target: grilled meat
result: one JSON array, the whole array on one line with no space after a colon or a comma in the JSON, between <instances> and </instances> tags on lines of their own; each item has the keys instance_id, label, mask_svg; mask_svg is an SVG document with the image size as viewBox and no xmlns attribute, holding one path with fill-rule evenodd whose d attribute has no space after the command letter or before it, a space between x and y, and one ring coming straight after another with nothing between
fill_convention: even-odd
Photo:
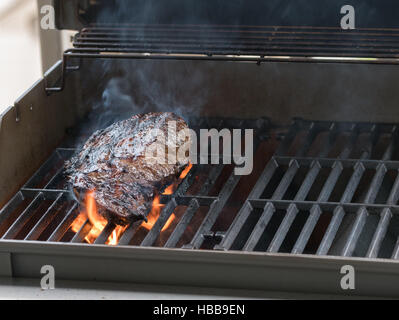
<instances>
[{"instance_id":1,"label":"grilled meat","mask_svg":"<svg viewBox=\"0 0 399 320\"><path fill-rule=\"evenodd\" d=\"M145 219L150 210L154 197L177 179L188 163L180 163L168 164L167 153L175 153L182 146L189 142L189 137L178 137L177 132L189 129L184 120L171 113L149 113L135 116L129 119L115 123L106 129L95 132L84 145L83 150L66 164L66 172L75 192L81 194L90 190L95 190L95 197L100 213L108 219L119 224L124 224L141 219ZM155 145L165 149L165 157L160 153L153 153L157 158L152 159L147 156ZM165 140L159 139L160 133L164 136ZM161 154L163 161L158 161Z\"/></svg>"}]
</instances>

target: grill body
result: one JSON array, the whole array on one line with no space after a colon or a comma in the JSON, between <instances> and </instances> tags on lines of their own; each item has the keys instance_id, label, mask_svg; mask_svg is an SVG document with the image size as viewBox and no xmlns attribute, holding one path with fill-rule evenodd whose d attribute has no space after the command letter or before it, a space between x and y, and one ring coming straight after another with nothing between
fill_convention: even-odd
<instances>
[{"instance_id":1,"label":"grill body","mask_svg":"<svg viewBox=\"0 0 399 320\"><path fill-rule=\"evenodd\" d=\"M397 243L398 181L397 123L399 123L396 48L389 44L397 35L391 29L366 42L366 51L378 53L377 60L340 59L328 57L338 47L344 56L351 54L363 58L362 47L350 45L350 38L369 37L370 32L337 39L338 43L325 43L319 48L315 43L325 30L303 29L299 39L291 39L293 47L278 38L285 36L285 28L248 30L252 38L234 37L234 44L218 43L218 32L211 40L208 33L202 33L199 42L180 48L168 29L162 29L168 36L148 43L151 34L132 42L138 34L124 33L121 39L111 37L113 29L86 28L75 39L75 48L65 53L64 60L56 65L0 117L0 276L39 277L42 265L54 265L59 279L119 281L142 283L342 294L340 283L342 265L355 266L357 285L354 294L397 297L399 247ZM116 226L108 223L94 244L84 244L88 223L84 224L76 234L68 236L68 228L79 213L78 205L72 201L62 176L63 163L79 148L93 128L122 118L129 112L146 112L155 110L188 113L198 120L197 127L256 129L259 154L254 161L259 167L248 181L232 174L222 166L197 166L173 195L162 199L165 207L152 230L137 239L139 224L130 225L115 248L103 244ZM164 240L160 235L163 225L178 206L185 207L178 223ZM183 237L195 214L201 207L205 209L188 240ZM197 173L204 172L205 180L199 191L189 192ZM309 48L324 59L314 59L306 53ZM259 47L256 41L265 36L271 41ZM291 51L290 59L275 55ZM212 192L220 176L222 183ZM262 55L269 50L272 56Z\"/></svg>"}]
</instances>

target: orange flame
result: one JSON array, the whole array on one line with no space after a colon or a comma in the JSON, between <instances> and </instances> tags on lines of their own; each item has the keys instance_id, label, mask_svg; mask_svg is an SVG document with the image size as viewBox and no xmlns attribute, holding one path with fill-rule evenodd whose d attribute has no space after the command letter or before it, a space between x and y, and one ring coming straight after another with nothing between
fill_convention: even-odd
<instances>
[{"instance_id":1,"label":"orange flame","mask_svg":"<svg viewBox=\"0 0 399 320\"><path fill-rule=\"evenodd\" d=\"M88 219L92 227L91 228L90 232L86 235L85 240L89 243L93 243L101 233L105 227L108 223L108 221L98 213L97 207L95 199L95 190L92 190L86 193L85 200L85 211L81 212L77 219L73 223L71 226L71 230L77 233L81 227L86 221ZM119 237L126 228L127 227L117 226L109 238L107 239L106 244L112 245L116 245L119 241Z\"/></svg>"},{"instance_id":2,"label":"orange flame","mask_svg":"<svg viewBox=\"0 0 399 320\"><path fill-rule=\"evenodd\" d=\"M191 170L193 166L193 164L189 163L188 165L182 173L179 178L179 180L183 180L188 174Z\"/></svg>"},{"instance_id":3,"label":"orange flame","mask_svg":"<svg viewBox=\"0 0 399 320\"><path fill-rule=\"evenodd\" d=\"M80 213L71 226L71 230L77 234L82 226L88 219L92 227L90 231L84 239L89 243L93 243L101 233L108 223L106 219L98 213L95 197L95 190L90 190L85 197L85 210ZM158 194L153 201L151 211L147 217L148 222L143 222L141 226L149 230L151 230L160 215L162 208L164 205L160 203L160 197ZM181 181L185 178L192 168L192 164L189 164L180 176L178 181L165 189L163 195L170 195L174 193ZM117 226L105 243L111 245L117 245L122 234L126 229L128 227ZM175 214L172 214L167 221L161 231L167 230L176 218Z\"/></svg>"},{"instance_id":4,"label":"orange flame","mask_svg":"<svg viewBox=\"0 0 399 320\"><path fill-rule=\"evenodd\" d=\"M148 221L141 224L141 226L148 230L151 230L160 215L162 208L164 205L160 203L160 197L161 196L157 195L154 200L152 204L152 209L147 218ZM193 166L190 162L189 164L181 174L178 181L167 187L163 193L163 195L169 195L173 194L181 182L189 173ZM176 218L174 212L169 218L165 224L161 231L165 231L169 228L171 224Z\"/></svg>"},{"instance_id":5,"label":"orange flame","mask_svg":"<svg viewBox=\"0 0 399 320\"><path fill-rule=\"evenodd\" d=\"M126 229L128 227L117 226L111 235L106 243L107 244L112 246L116 246L117 245L122 234Z\"/></svg>"}]
</instances>

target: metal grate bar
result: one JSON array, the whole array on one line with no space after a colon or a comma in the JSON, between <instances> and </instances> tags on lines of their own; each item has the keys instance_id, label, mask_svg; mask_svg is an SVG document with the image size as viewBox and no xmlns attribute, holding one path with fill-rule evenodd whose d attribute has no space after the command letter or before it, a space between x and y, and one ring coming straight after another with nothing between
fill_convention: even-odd
<instances>
[{"instance_id":1,"label":"metal grate bar","mask_svg":"<svg viewBox=\"0 0 399 320\"><path fill-rule=\"evenodd\" d=\"M172 248L176 247L177 244L181 237L184 233L187 227L190 223L195 214L199 208L200 206L197 199L193 199L190 203L184 214L175 228L175 229L172 234L171 234L164 247L168 248Z\"/></svg>"},{"instance_id":2,"label":"metal grate bar","mask_svg":"<svg viewBox=\"0 0 399 320\"><path fill-rule=\"evenodd\" d=\"M25 238L24 240L33 240L37 239L40 235L50 223L54 216L53 210L58 203L65 198L65 194L64 193L60 193L50 206L32 229Z\"/></svg>"},{"instance_id":3,"label":"metal grate bar","mask_svg":"<svg viewBox=\"0 0 399 320\"><path fill-rule=\"evenodd\" d=\"M311 208L309 216L292 250L292 254L298 254L302 253L319 219L322 212L319 206L316 205ZM329 175L324 185L318 198L318 202L323 202L327 201L331 194L341 173L342 173L343 167L340 162L335 162Z\"/></svg>"},{"instance_id":4,"label":"metal grate bar","mask_svg":"<svg viewBox=\"0 0 399 320\"><path fill-rule=\"evenodd\" d=\"M358 212L355 222L342 251L342 256L351 256L356 246L358 239L363 228L365 224L368 213L366 208L361 208ZM364 203L370 203L374 202L381 185L386 172L387 172L385 165L381 165L377 171L369 188L368 194L367 194Z\"/></svg>"},{"instance_id":5,"label":"metal grate bar","mask_svg":"<svg viewBox=\"0 0 399 320\"><path fill-rule=\"evenodd\" d=\"M33 200L23 212L14 222L12 225L3 236L2 239L12 239L17 236L17 235L22 229L32 216L37 208L41 205L43 200L45 199L43 193L39 192Z\"/></svg>"},{"instance_id":6,"label":"metal grate bar","mask_svg":"<svg viewBox=\"0 0 399 320\"><path fill-rule=\"evenodd\" d=\"M365 169L376 169L382 164L389 170L395 170L399 169L399 161L384 161L380 160L354 159L330 158L319 158L315 157L299 158L295 158L283 156L275 156L274 159L281 165L287 165L294 160L298 162L302 166L310 166L313 161L318 161L322 167L332 167L335 162L340 162L344 168L350 168L354 167L357 163L361 163Z\"/></svg>"},{"instance_id":7,"label":"metal grate bar","mask_svg":"<svg viewBox=\"0 0 399 320\"><path fill-rule=\"evenodd\" d=\"M303 252L310 237L322 213L322 211L318 205L316 205L311 208L309 216L294 246L291 253L296 254L304 253ZM320 193L317 202L326 202L329 198L343 170L343 166L341 162L337 161L332 165L332 169ZM355 141L357 134L355 131L357 125L353 125L350 130L351 134L346 144L338 157L344 159L348 157L352 149L354 141ZM330 133L329 137L332 135Z\"/></svg>"},{"instance_id":8,"label":"metal grate bar","mask_svg":"<svg viewBox=\"0 0 399 320\"><path fill-rule=\"evenodd\" d=\"M38 185L42 180L45 175L53 169L54 164L57 160L61 160L61 158L60 154L56 150L49 158L35 173L28 181L24 186L24 188L34 187ZM51 178L54 179L54 176Z\"/></svg>"},{"instance_id":9,"label":"metal grate bar","mask_svg":"<svg viewBox=\"0 0 399 320\"><path fill-rule=\"evenodd\" d=\"M344 246L342 250L342 256L352 256L361 233L363 229L367 219L368 213L367 209L364 207L357 212L355 221ZM369 189L363 202L367 204L374 202L382 183L386 173L387 169L384 164L380 164L377 170L369 187Z\"/></svg>"},{"instance_id":10,"label":"metal grate bar","mask_svg":"<svg viewBox=\"0 0 399 320\"><path fill-rule=\"evenodd\" d=\"M377 169L369 188L369 189L363 202L368 204L374 202L376 198L379 191L387 170L386 166L384 164L380 164Z\"/></svg>"},{"instance_id":11,"label":"metal grate bar","mask_svg":"<svg viewBox=\"0 0 399 320\"><path fill-rule=\"evenodd\" d=\"M327 255L328 252L336 235L336 234L345 214L343 207L339 206L334 210L333 215L327 230L316 253L318 255Z\"/></svg>"},{"instance_id":12,"label":"metal grate bar","mask_svg":"<svg viewBox=\"0 0 399 320\"><path fill-rule=\"evenodd\" d=\"M114 230L115 230L116 226L114 223L110 222L104 227L104 228L101 233L94 242L94 244L105 244L108 239L111 235Z\"/></svg>"},{"instance_id":13,"label":"metal grate bar","mask_svg":"<svg viewBox=\"0 0 399 320\"><path fill-rule=\"evenodd\" d=\"M367 252L366 257L371 258L377 258L383 240L387 232L390 221L392 217L392 213L389 208L385 208L382 212L379 222L370 245ZM388 199L386 204L396 204L399 199L399 170L395 181ZM396 143L397 131L397 125L392 128L391 140L389 145L385 153L384 152L383 160L391 159L394 147ZM395 251L399 251L399 245L394 250L392 258L394 259L399 254Z\"/></svg>"},{"instance_id":14,"label":"metal grate bar","mask_svg":"<svg viewBox=\"0 0 399 320\"><path fill-rule=\"evenodd\" d=\"M268 202L265 206L261 216L259 219L246 243L245 244L243 248L244 251L253 251L258 243L260 238L262 234L266 228L276 210L272 202Z\"/></svg>"},{"instance_id":15,"label":"metal grate bar","mask_svg":"<svg viewBox=\"0 0 399 320\"><path fill-rule=\"evenodd\" d=\"M262 214L254 228L244 247L244 250L249 251L253 251L272 216L275 209L273 205L266 205ZM281 200L292 181L299 167L299 165L296 161L292 161L288 169L284 175L272 197L272 200Z\"/></svg>"},{"instance_id":16,"label":"metal grate bar","mask_svg":"<svg viewBox=\"0 0 399 320\"><path fill-rule=\"evenodd\" d=\"M118 245L128 245L137 231L140 226L141 226L142 222L140 221L128 225L130 226L125 230L118 243Z\"/></svg>"},{"instance_id":17,"label":"metal grate bar","mask_svg":"<svg viewBox=\"0 0 399 320\"><path fill-rule=\"evenodd\" d=\"M17 209L20 204L24 199L24 196L22 192L18 192L6 205L1 211L0 209L0 224L1 224L7 219L8 219L11 214Z\"/></svg>"},{"instance_id":18,"label":"metal grate bar","mask_svg":"<svg viewBox=\"0 0 399 320\"><path fill-rule=\"evenodd\" d=\"M71 149L57 148L50 157L34 174L22 188L22 190L32 188L38 189L37 187L40 183L42 181L43 177L54 169L54 165L58 162L63 161L72 156L77 150L75 149ZM61 166L51 177L47 182L41 189L49 189L55 181L59 178L63 171L63 166Z\"/></svg>"},{"instance_id":19,"label":"metal grate bar","mask_svg":"<svg viewBox=\"0 0 399 320\"><path fill-rule=\"evenodd\" d=\"M47 241L52 242L56 242L60 240L68 229L69 229L72 223L77 217L79 213L77 209L79 204L75 203L74 204L66 214L63 220L57 227Z\"/></svg>"},{"instance_id":20,"label":"metal grate bar","mask_svg":"<svg viewBox=\"0 0 399 320\"><path fill-rule=\"evenodd\" d=\"M88 47L91 43L94 46L105 44L108 46L134 46L146 40L154 45L163 43L172 44L182 44L186 43L191 45L198 44L198 41L201 41L201 45L220 46L227 41L226 39L209 34L207 38L200 36L199 37L192 34L189 36L180 35L185 39L177 38L171 38L170 36L160 37L154 34L148 34L146 38L138 36L131 35L118 35L118 33L93 33L75 36L74 46L80 46L84 45ZM267 36L263 33L252 36L241 34L230 37L229 44L231 42L237 45L245 46L260 46L265 44L265 41L269 41L275 45L326 45L328 46L353 45L351 37L332 37L332 39L327 37L310 37L307 39L304 38L305 33L300 36L296 33L291 35L282 34L279 32L273 33L273 39ZM372 46L381 47L395 47L394 38L368 39L365 36L364 40L370 40L367 44L363 43L355 44L361 46L365 46L370 45L371 40L375 41ZM113 35L112 39L109 35Z\"/></svg>"},{"instance_id":21,"label":"metal grate bar","mask_svg":"<svg viewBox=\"0 0 399 320\"><path fill-rule=\"evenodd\" d=\"M333 216L325 234L317 251L317 255L326 255L331 246L342 220L345 213L342 206L338 206L334 211ZM341 198L341 203L346 203L350 202L357 188L363 174L366 168L359 162L354 166L354 171L343 194Z\"/></svg>"},{"instance_id":22,"label":"metal grate bar","mask_svg":"<svg viewBox=\"0 0 399 320\"><path fill-rule=\"evenodd\" d=\"M324 211L332 211L340 206L348 212L355 214L361 207L366 207L371 214L379 214L383 209L388 207L396 217L397 214L399 216L399 205L373 204L368 204L349 202L351 203L331 202L305 201L283 200L258 199L256 200L248 200L253 208L263 209L265 205L269 202L273 203L276 209L283 210L287 210L290 204L295 204L300 211L309 211L313 206L317 205Z\"/></svg>"},{"instance_id":23,"label":"metal grate bar","mask_svg":"<svg viewBox=\"0 0 399 320\"><path fill-rule=\"evenodd\" d=\"M383 240L386 234L390 220L391 220L392 214L391 210L389 208L385 208L382 212L380 219L372 240L367 253L365 257L372 258L376 258L378 254ZM386 204L396 204L399 199L399 170L395 181L388 199Z\"/></svg>"},{"instance_id":24,"label":"metal grate bar","mask_svg":"<svg viewBox=\"0 0 399 320\"><path fill-rule=\"evenodd\" d=\"M88 218L82 225L78 232L75 234L71 241L71 243L82 243L87 235L88 235L93 227Z\"/></svg>"},{"instance_id":25,"label":"metal grate bar","mask_svg":"<svg viewBox=\"0 0 399 320\"><path fill-rule=\"evenodd\" d=\"M173 231L165 245L165 247L170 248L175 247L183 234L190 223L196 212L199 209L200 205L197 199L192 199L189 204L188 208ZM225 165L218 165L213 167L210 172L206 180L203 184L197 196L204 196L208 195L214 184L220 175Z\"/></svg>"},{"instance_id":26,"label":"metal grate bar","mask_svg":"<svg viewBox=\"0 0 399 320\"><path fill-rule=\"evenodd\" d=\"M172 199L172 200L168 202L164 209L162 211L160 217L159 217L154 225L148 233L144 239L141 244L141 246L152 246L160 234L162 229L172 214L175 209L178 205L175 198Z\"/></svg>"},{"instance_id":27,"label":"metal grate bar","mask_svg":"<svg viewBox=\"0 0 399 320\"><path fill-rule=\"evenodd\" d=\"M292 160L289 165L289 167L285 174L280 183L273 194L272 199L282 199L293 179L297 172L299 168L299 164L296 160Z\"/></svg>"},{"instance_id":28,"label":"metal grate bar","mask_svg":"<svg viewBox=\"0 0 399 320\"><path fill-rule=\"evenodd\" d=\"M317 251L317 255L326 255L330 249L335 237L342 222L345 212L342 206L338 206L334 211L333 216ZM348 184L341 198L341 203L346 203L351 201L354 194L357 188L365 170L365 168L361 162L357 162L354 167L354 171ZM370 149L364 150L360 158L363 159L367 158L371 153L371 146ZM373 127L372 132L375 132L375 127ZM362 220L358 221L362 223Z\"/></svg>"},{"instance_id":29,"label":"metal grate bar","mask_svg":"<svg viewBox=\"0 0 399 320\"><path fill-rule=\"evenodd\" d=\"M367 259L368 258L377 258L377 256L381 247L382 242L387 232L390 220L391 220L392 214L391 210L389 208L385 208L382 212L379 222L370 245L366 254Z\"/></svg>"},{"instance_id":30,"label":"metal grate bar","mask_svg":"<svg viewBox=\"0 0 399 320\"><path fill-rule=\"evenodd\" d=\"M363 164L359 162L354 166L354 171L348 184L341 198L341 203L346 203L351 201L360 181L365 170L365 168Z\"/></svg>"},{"instance_id":31,"label":"metal grate bar","mask_svg":"<svg viewBox=\"0 0 399 320\"><path fill-rule=\"evenodd\" d=\"M395 247L393 251L392 258L392 259L399 260L399 236L398 239L395 245Z\"/></svg>"},{"instance_id":32,"label":"metal grate bar","mask_svg":"<svg viewBox=\"0 0 399 320\"><path fill-rule=\"evenodd\" d=\"M342 252L341 255L347 257L352 256L353 253L356 247L358 240L363 229L366 223L366 218L367 220L368 213L367 209L364 207L357 212L356 217L354 223L345 243L344 247L341 252Z\"/></svg>"},{"instance_id":33,"label":"metal grate bar","mask_svg":"<svg viewBox=\"0 0 399 320\"><path fill-rule=\"evenodd\" d=\"M241 229L251 212L253 208L249 201L247 200L242 207L236 216L226 233L224 237L219 245L215 246L215 249L224 250L230 249L237 236ZM260 176L253 189L247 199L254 199L259 198L267 185L270 181L275 171L279 166L279 165L273 157L269 162Z\"/></svg>"},{"instance_id":34,"label":"metal grate bar","mask_svg":"<svg viewBox=\"0 0 399 320\"><path fill-rule=\"evenodd\" d=\"M213 226L220 213L230 197L242 176L235 175L233 168L233 171L220 192L217 200L213 202L209 209L208 213L202 222L196 233L190 243L184 246L184 248L194 249L195 248L199 249L204 240L203 235L209 232Z\"/></svg>"},{"instance_id":35,"label":"metal grate bar","mask_svg":"<svg viewBox=\"0 0 399 320\"><path fill-rule=\"evenodd\" d=\"M272 241L267 250L269 252L278 252L298 212L298 208L293 203L288 209ZM294 201L301 201L305 199L319 172L321 168L320 164L318 162L314 162L311 167L296 196Z\"/></svg>"}]
</instances>

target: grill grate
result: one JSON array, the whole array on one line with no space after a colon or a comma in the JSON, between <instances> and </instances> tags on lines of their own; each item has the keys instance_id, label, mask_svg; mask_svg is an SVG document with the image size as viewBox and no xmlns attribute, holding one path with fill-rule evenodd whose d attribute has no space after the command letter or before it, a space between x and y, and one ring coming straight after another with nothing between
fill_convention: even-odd
<instances>
[{"instance_id":1,"label":"grill grate","mask_svg":"<svg viewBox=\"0 0 399 320\"><path fill-rule=\"evenodd\" d=\"M280 56L335 57L339 56L375 58L397 58L399 51L397 44L399 33L397 29L357 29L349 32L336 27L297 27L269 26L249 27L182 25L133 25L122 28L118 27L96 25L96 26L83 29L75 38L74 47L82 49L92 49L103 52L142 52L163 53L221 55L253 55L266 56L271 55Z\"/></svg>"},{"instance_id":2,"label":"grill grate","mask_svg":"<svg viewBox=\"0 0 399 320\"><path fill-rule=\"evenodd\" d=\"M65 51L63 57L62 74L57 84L51 85L46 83L46 90L48 94L63 91L66 73L79 70L82 59L153 59L239 61L262 63L268 61L318 62L388 64L397 64L399 55L399 29L366 29L359 28L349 31L334 27L294 27L281 26L237 27L208 25L128 25L122 28L109 25L97 25L84 29L74 37L74 47Z\"/></svg>"},{"instance_id":3,"label":"grill grate","mask_svg":"<svg viewBox=\"0 0 399 320\"><path fill-rule=\"evenodd\" d=\"M67 234L72 224L79 215L79 208L67 185L63 171L65 161L71 158L78 150L74 148L58 148L14 197L0 212L0 225L4 231L0 229L1 239L35 240L41 239L48 241L82 243L93 227L88 219L84 221L78 231L68 238ZM163 195L160 202L166 205L157 221L141 242L140 246L153 246L165 224L178 206L187 206L187 209L165 246L172 247L176 246L197 210L202 206L209 207L209 213L204 223L199 229L192 243L200 247L202 235L208 233L213 224L212 222L216 219L241 177L231 174L219 195L208 196L216 181L221 177L222 173L229 165L219 165L195 165L186 178L182 181L173 195ZM255 120L215 119L203 119L193 120L193 128L231 128L252 128L255 132L255 145L259 145L259 140L267 130L268 121L264 119ZM136 234L142 223L138 222L130 225L124 232L119 241L118 245L128 245ZM116 227L113 223L108 223L93 244L105 244L107 240ZM188 189L193 186L198 173L204 174L206 178L196 196L187 194ZM43 202L49 203L43 208Z\"/></svg>"},{"instance_id":4,"label":"grill grate","mask_svg":"<svg viewBox=\"0 0 399 320\"><path fill-rule=\"evenodd\" d=\"M295 122L261 175L258 181L220 243L216 248L224 250L240 248L247 251L258 250L261 241L266 252L290 252L294 254L304 253L323 213L328 212L330 220L326 230L320 237L317 247L313 253L319 255L333 254L343 256L365 256L373 259L379 256L386 257L386 253L380 252L383 241L387 239L387 231L392 227L391 243L386 243L386 249L392 249L391 257L396 259L398 243L392 248L392 243L399 235L395 224L390 224L392 216L397 214L399 179L398 173L399 165L398 161L392 161L397 140L397 125L358 124L319 122L304 122L299 120ZM237 245L237 239L255 209L263 210L252 231ZM299 233L290 246L283 247L289 232L298 216L304 217ZM266 199L262 196L277 170L282 168L280 178L270 198ZM265 239L265 234L272 219L276 214L282 214L282 219L274 234ZM298 172L303 169L306 173L296 191L287 192ZM318 183L315 194L308 195L322 170L325 170L323 183ZM340 230L345 219L351 216L355 218L347 227ZM379 217L378 224L373 228L374 221L367 222L369 215ZM371 224L367 236L373 238L364 240L365 227ZM372 178L364 179L367 170L372 172ZM339 186L339 182L344 180L346 175L347 184ZM339 189L344 190L340 198L336 199ZM396 176L385 179L388 172ZM377 195L385 199L376 203ZM319 144L317 155L312 154ZM298 141L298 136L302 136L302 142ZM356 159L351 156L361 155Z\"/></svg>"},{"instance_id":5,"label":"grill grate","mask_svg":"<svg viewBox=\"0 0 399 320\"><path fill-rule=\"evenodd\" d=\"M195 165L173 195L163 195L161 201L165 205L152 229L143 234L140 222L133 223L122 233L118 245L160 246L171 248L258 251L280 253L351 256L399 259L399 205L399 156L397 148L397 126L390 124L315 122L296 119L288 130L269 126L267 121L202 119L195 124L195 128L253 128L256 132L258 151L255 161L264 170L253 175L253 187L249 189L242 202L233 202L243 178L232 174L233 167L228 165ZM93 226L88 220L83 222L78 232L70 233L71 224L79 217L79 209L66 186L63 174L63 163L77 151L72 148L59 148L4 208L0 212L0 235L5 239L82 243ZM159 241L164 226L174 212L180 208L182 212L164 241ZM95 240L94 245L105 243L117 226L109 222ZM227 212L232 221L223 223L219 221ZM191 237L185 237L187 229L191 229ZM204 177L199 185L197 181L199 176ZM220 188L215 189L216 184L221 184Z\"/></svg>"}]
</instances>

